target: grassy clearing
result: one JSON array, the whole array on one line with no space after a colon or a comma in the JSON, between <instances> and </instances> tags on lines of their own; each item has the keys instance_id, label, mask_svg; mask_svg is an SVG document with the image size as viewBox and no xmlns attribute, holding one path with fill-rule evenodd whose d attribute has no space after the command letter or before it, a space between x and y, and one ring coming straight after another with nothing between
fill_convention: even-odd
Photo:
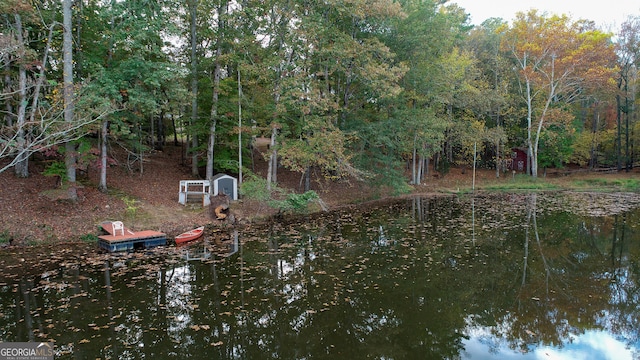
<instances>
[{"instance_id":1,"label":"grassy clearing","mask_svg":"<svg viewBox=\"0 0 640 360\"><path fill-rule=\"evenodd\" d=\"M640 180L635 178L590 178L586 179L573 180L574 187L581 188L596 189L605 191L609 190L624 191L628 191L633 192L640 191Z\"/></svg>"},{"instance_id":2,"label":"grassy clearing","mask_svg":"<svg viewBox=\"0 0 640 360\"><path fill-rule=\"evenodd\" d=\"M533 178L523 174L517 175L510 179L503 179L499 181L489 181L478 187L483 190L494 191L547 191L568 190L585 191L608 192L620 191L623 192L640 192L640 177L636 174L619 173L603 174L584 174L556 177L545 177Z\"/></svg>"},{"instance_id":3,"label":"grassy clearing","mask_svg":"<svg viewBox=\"0 0 640 360\"><path fill-rule=\"evenodd\" d=\"M546 191L563 189L562 187L555 183L539 178L535 178L525 175L517 175L510 181L490 184L482 186L482 189L494 191L514 191L518 190L535 191Z\"/></svg>"}]
</instances>

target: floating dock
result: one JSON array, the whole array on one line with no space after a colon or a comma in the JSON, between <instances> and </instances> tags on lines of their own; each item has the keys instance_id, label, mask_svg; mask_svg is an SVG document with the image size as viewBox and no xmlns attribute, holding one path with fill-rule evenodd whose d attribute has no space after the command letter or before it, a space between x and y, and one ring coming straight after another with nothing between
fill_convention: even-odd
<instances>
[{"instance_id":1,"label":"floating dock","mask_svg":"<svg viewBox=\"0 0 640 360\"><path fill-rule=\"evenodd\" d=\"M158 246L166 245L166 234L160 232L148 230L136 232L134 232L124 227L117 230L114 230L113 222L103 222L100 226L109 234L98 236L99 240L98 243L100 248L104 249L110 252L129 251L147 249Z\"/></svg>"}]
</instances>

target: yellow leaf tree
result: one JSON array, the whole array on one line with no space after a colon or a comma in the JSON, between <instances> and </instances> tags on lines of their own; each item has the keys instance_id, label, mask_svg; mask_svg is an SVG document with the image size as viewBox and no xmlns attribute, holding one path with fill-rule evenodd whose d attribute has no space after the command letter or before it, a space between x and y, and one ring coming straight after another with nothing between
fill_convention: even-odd
<instances>
[{"instance_id":1,"label":"yellow leaf tree","mask_svg":"<svg viewBox=\"0 0 640 360\"><path fill-rule=\"evenodd\" d=\"M574 22L567 16L539 14L535 9L525 13L518 13L511 26L505 29L501 47L511 55L514 61L521 92L527 107L527 144L529 155L530 174L535 178L538 174L538 146L542 129L548 123L554 121L557 113L564 119L559 108L581 98L592 89L610 83L615 72L615 53L610 34L597 30L592 22L581 20Z\"/></svg>"}]
</instances>

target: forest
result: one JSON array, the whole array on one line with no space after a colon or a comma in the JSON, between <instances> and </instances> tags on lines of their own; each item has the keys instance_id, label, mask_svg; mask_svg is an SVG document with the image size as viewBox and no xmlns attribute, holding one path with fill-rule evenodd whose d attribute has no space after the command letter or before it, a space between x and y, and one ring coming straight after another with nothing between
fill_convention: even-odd
<instances>
[{"instance_id":1,"label":"forest","mask_svg":"<svg viewBox=\"0 0 640 360\"><path fill-rule=\"evenodd\" d=\"M29 177L29 162L34 156L51 160L45 171L59 175L74 200L76 172L93 163L100 169L99 189L106 192L111 150L116 148L127 153L129 168L136 170L150 151L161 150L168 142L185 143L192 175L210 180L217 171L252 177L244 165L257 138L269 140L267 187L276 181L278 167L300 173L308 190L311 177L334 179L350 177L397 188L428 181L431 172L445 174L451 166L476 166L494 170L498 177L515 169L534 177L542 176L547 168L632 169L640 133L637 108L640 55L640 15L628 17L616 33L604 32L589 20L531 10L512 19L493 18L473 27L464 8L446 0L240 0L185 1L165 0L4 0L0 5L0 52L2 71L0 135L0 172L13 171L17 177ZM517 148L527 156L524 168L516 168L513 158Z\"/></svg>"}]
</instances>

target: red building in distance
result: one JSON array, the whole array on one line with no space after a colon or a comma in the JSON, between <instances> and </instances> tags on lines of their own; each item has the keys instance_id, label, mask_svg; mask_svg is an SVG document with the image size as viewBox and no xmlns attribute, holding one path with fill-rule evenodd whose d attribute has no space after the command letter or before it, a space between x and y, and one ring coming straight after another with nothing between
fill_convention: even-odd
<instances>
[{"instance_id":1,"label":"red building in distance","mask_svg":"<svg viewBox=\"0 0 640 360\"><path fill-rule=\"evenodd\" d=\"M526 150L519 148L512 148L511 159L512 159L511 168L513 171L526 173L528 168L527 164L528 158Z\"/></svg>"}]
</instances>

